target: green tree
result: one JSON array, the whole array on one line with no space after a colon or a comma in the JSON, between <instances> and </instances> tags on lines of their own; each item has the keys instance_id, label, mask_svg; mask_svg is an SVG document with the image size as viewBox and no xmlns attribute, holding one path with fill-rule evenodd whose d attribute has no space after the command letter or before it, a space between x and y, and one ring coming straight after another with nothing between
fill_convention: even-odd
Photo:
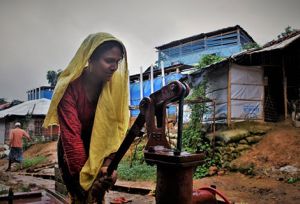
<instances>
[{"instance_id":1,"label":"green tree","mask_svg":"<svg viewBox=\"0 0 300 204\"><path fill-rule=\"evenodd\" d=\"M61 70L53 71L55 70L51 70L47 71L47 78L48 82L51 86L55 86L57 82L59 76L61 72Z\"/></svg>"},{"instance_id":2,"label":"green tree","mask_svg":"<svg viewBox=\"0 0 300 204\"><path fill-rule=\"evenodd\" d=\"M198 65L195 66L200 69L212 64L215 63L222 61L224 58L220 56L211 54L207 54L209 55L204 55L200 60L198 64Z\"/></svg>"},{"instance_id":3,"label":"green tree","mask_svg":"<svg viewBox=\"0 0 300 204\"><path fill-rule=\"evenodd\" d=\"M284 32L283 32L276 37L279 39L280 39L280 38L288 36L290 33L297 31L298 30L291 27L292 26L287 26L284 30Z\"/></svg>"},{"instance_id":4,"label":"green tree","mask_svg":"<svg viewBox=\"0 0 300 204\"><path fill-rule=\"evenodd\" d=\"M255 48L260 48L261 46L255 42L250 42L252 43L247 43L243 45L242 46L243 50L247 50Z\"/></svg>"}]
</instances>

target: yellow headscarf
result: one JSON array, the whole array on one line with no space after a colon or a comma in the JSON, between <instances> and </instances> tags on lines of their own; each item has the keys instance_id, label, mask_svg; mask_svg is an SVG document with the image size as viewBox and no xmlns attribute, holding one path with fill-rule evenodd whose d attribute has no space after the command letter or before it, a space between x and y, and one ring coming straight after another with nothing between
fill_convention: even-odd
<instances>
[{"instance_id":1,"label":"yellow headscarf","mask_svg":"<svg viewBox=\"0 0 300 204\"><path fill-rule=\"evenodd\" d=\"M57 110L58 105L67 88L70 83L81 75L93 51L103 42L112 40L120 42L124 48L124 57L119 66L117 71L113 75L112 79L104 85L102 92L99 98L96 110L90 145L89 153L89 157L80 173L80 183L83 189L87 190L90 188L98 173L105 157L109 156L111 153L116 152L120 145L127 130L129 120L128 97L128 75L126 51L123 43L108 33L96 33L88 36L83 42L75 55L66 69L62 72L56 85L49 109L43 125L45 127L56 124L59 124Z\"/></svg>"}]
</instances>

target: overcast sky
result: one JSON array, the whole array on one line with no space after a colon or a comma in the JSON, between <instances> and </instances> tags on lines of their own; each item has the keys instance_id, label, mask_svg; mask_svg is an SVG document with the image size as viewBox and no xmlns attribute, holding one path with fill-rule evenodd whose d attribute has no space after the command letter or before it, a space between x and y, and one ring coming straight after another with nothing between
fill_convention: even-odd
<instances>
[{"instance_id":1,"label":"overcast sky","mask_svg":"<svg viewBox=\"0 0 300 204\"><path fill-rule=\"evenodd\" d=\"M273 39L289 25L295 28L300 28L300 0L206 0L163 0L98 0L94 1L56 0L0 0L0 98L25 100L27 90L47 84L46 75L47 70L53 70L64 69L74 55L77 49L83 40L88 34L102 31L111 33L123 41L127 49L129 62L129 69L131 74L139 73L139 66L146 67L155 62L157 57L154 47L176 40L200 33L213 31L222 28L238 24L246 30L258 44L263 44Z\"/></svg>"}]
</instances>

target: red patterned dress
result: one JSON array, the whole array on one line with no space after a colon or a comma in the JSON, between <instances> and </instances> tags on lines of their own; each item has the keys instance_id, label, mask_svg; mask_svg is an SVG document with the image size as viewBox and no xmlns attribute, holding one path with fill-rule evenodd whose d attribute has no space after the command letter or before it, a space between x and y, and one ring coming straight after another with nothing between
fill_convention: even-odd
<instances>
[{"instance_id":1,"label":"red patterned dress","mask_svg":"<svg viewBox=\"0 0 300 204\"><path fill-rule=\"evenodd\" d=\"M88 99L84 87L84 80L85 71L78 79L77 79L70 83L61 100L58 107L58 114L61 132L60 138L58 142L58 161L64 182L69 192L74 195L82 194L84 190L80 187L79 180L79 173L87 160L89 155L89 148L95 112L97 104L93 104Z\"/></svg>"}]
</instances>

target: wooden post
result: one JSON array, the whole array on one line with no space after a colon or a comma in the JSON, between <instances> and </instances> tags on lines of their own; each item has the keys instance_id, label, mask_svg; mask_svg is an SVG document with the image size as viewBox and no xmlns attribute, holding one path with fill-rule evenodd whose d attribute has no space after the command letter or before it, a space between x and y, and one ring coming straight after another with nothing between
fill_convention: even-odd
<instances>
[{"instance_id":1,"label":"wooden post","mask_svg":"<svg viewBox=\"0 0 300 204\"><path fill-rule=\"evenodd\" d=\"M144 99L143 98L143 68L141 65L140 70L140 100Z\"/></svg>"},{"instance_id":2,"label":"wooden post","mask_svg":"<svg viewBox=\"0 0 300 204\"><path fill-rule=\"evenodd\" d=\"M229 128L231 125L231 76L230 63L228 63L228 74L227 89L227 124Z\"/></svg>"},{"instance_id":3,"label":"wooden post","mask_svg":"<svg viewBox=\"0 0 300 204\"><path fill-rule=\"evenodd\" d=\"M265 67L262 67L263 75L262 73L263 77L262 75L263 79L263 90L262 105L262 109L263 107L262 114L262 119L264 123L265 121L265 99L266 95L265 97L266 92L265 91L266 87L265 80Z\"/></svg>"},{"instance_id":4,"label":"wooden post","mask_svg":"<svg viewBox=\"0 0 300 204\"><path fill-rule=\"evenodd\" d=\"M286 120L288 116L287 105L287 80L285 68L285 59L283 55L282 60L282 64L283 80L283 86L284 102L284 117Z\"/></svg>"}]
</instances>

